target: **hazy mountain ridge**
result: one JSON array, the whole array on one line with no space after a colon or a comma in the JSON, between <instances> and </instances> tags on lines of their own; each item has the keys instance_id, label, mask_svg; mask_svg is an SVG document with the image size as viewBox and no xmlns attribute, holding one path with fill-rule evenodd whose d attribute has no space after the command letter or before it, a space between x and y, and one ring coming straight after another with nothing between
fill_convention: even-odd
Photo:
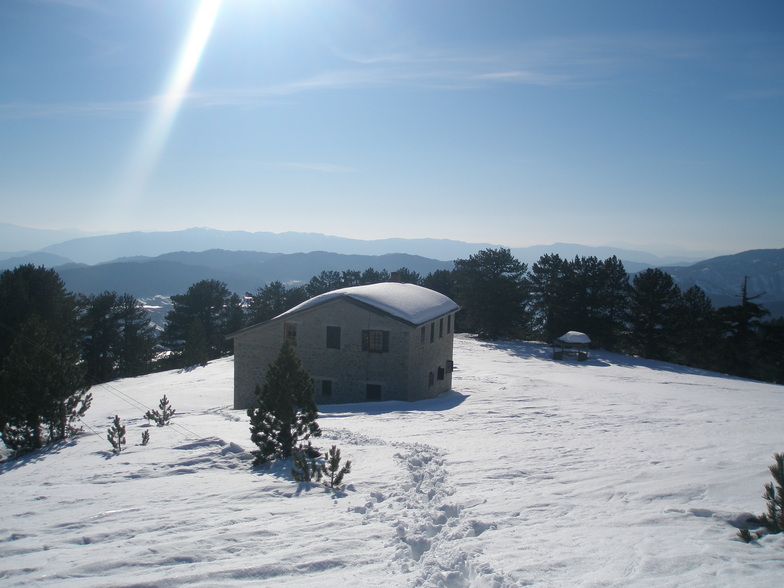
<instances>
[{"instance_id":1,"label":"hazy mountain ridge","mask_svg":"<svg viewBox=\"0 0 784 588\"><path fill-rule=\"evenodd\" d=\"M0 252L9 252L0 254L0 256L6 255L17 256L39 250L52 245L77 238L94 236L98 233L91 233L75 229L39 229L19 226L13 224L0 222Z\"/></svg>"},{"instance_id":2,"label":"hazy mountain ridge","mask_svg":"<svg viewBox=\"0 0 784 588\"><path fill-rule=\"evenodd\" d=\"M218 279L226 282L232 290L239 292L251 291L274 280L290 283L303 282L324 270L363 270L369 267L391 271L404 266L423 275L438 269L451 269L453 259L466 258L482 249L498 246L486 243L470 243L445 239L401 239L357 240L312 233L283 233L231 231L193 228L181 231L163 232L140 232L82 237L50 245L39 251L0 254L0 271L28 263L56 268L70 289L78 292L97 293L107 290L131 293L139 297L182 293L192 284L203 279ZM616 255L630 274L652 267L659 267L671 274L683 290L697 284L708 294L716 307L737 304L744 276L748 276L749 295L762 294L758 300L776 316L784 316L784 249L755 250L698 260L681 257L660 257L646 252L610 247L596 247L564 243L510 249L513 255L530 266L545 254L557 254L566 259L582 256L595 256L601 260ZM41 238L41 231L31 229L34 238ZM62 233L42 231L54 238Z\"/></svg>"},{"instance_id":3,"label":"hazy mountain ridge","mask_svg":"<svg viewBox=\"0 0 784 588\"><path fill-rule=\"evenodd\" d=\"M760 296L755 301L769 310L773 316L784 316L784 249L766 249L742 252L734 255L722 256L699 262L687 267L664 267L660 269L671 274L683 291L696 284L707 293L716 307L740 304L741 288L746 277L748 277L747 289L750 296Z\"/></svg>"},{"instance_id":4,"label":"hazy mountain ridge","mask_svg":"<svg viewBox=\"0 0 784 588\"><path fill-rule=\"evenodd\" d=\"M468 257L483 249L500 245L487 243L471 243L448 239L414 239L394 238L371 240L352 239L315 233L223 231L205 228L191 228L179 231L133 232L83 237L52 243L39 249L40 252L54 254L77 263L95 264L138 256L155 257L175 251L192 251L197 252L216 249L235 251L256 251L286 253L325 251L347 254L378 255L393 253L406 253L444 261ZM629 264L672 265L698 261L704 257L693 255L658 256L647 252L616 247L597 247L566 243L556 243L549 245L511 248L512 252L520 261L531 264L545 253L556 253L566 258L572 258L576 255L605 258L615 255ZM25 246L26 241L19 240L19 252L2 254L7 258L29 254L34 247Z\"/></svg>"},{"instance_id":5,"label":"hazy mountain ridge","mask_svg":"<svg viewBox=\"0 0 784 588\"><path fill-rule=\"evenodd\" d=\"M364 270L368 268L391 271L404 267L424 275L439 269L451 269L452 263L406 254L390 254L378 256L360 255L347 255L328 252L318 252L287 254L272 254L259 252L212 250L198 253L188 252L169 253L155 258L139 258L87 266L63 266L56 269L70 291L87 294L96 294L107 290L130 293L139 298L146 298L159 294L168 296L185 292L192 284L205 279L215 279L225 282L232 291L239 293L252 292L270 282L277 280L287 283L305 282L322 271Z\"/></svg>"}]
</instances>

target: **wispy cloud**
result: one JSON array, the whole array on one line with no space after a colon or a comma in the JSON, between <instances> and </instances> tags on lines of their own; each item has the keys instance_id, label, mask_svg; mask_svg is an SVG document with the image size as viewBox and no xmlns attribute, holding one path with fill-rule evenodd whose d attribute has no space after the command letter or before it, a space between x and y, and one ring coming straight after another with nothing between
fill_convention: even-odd
<instances>
[{"instance_id":1,"label":"wispy cloud","mask_svg":"<svg viewBox=\"0 0 784 588\"><path fill-rule=\"evenodd\" d=\"M59 5L82 10L86 10L98 13L108 13L110 6L105 2L101 0L31 0L34 2L41 4Z\"/></svg>"},{"instance_id":2,"label":"wispy cloud","mask_svg":"<svg viewBox=\"0 0 784 588\"><path fill-rule=\"evenodd\" d=\"M295 79L275 81L261 85L191 90L183 99L184 108L253 107L294 98L299 95L320 91L344 91L402 87L417 87L445 91L478 90L504 85L563 87L618 84L631 82L648 83L657 75L675 80L678 68L705 67L725 71L727 80L746 75L744 65L723 61L723 45L729 41L718 37L639 34L606 35L545 39L512 47L456 51L418 50L411 48L407 51L395 50L364 55L334 52L338 60L335 67ZM126 101L49 104L12 103L0 105L0 118L84 116L111 116L149 111L165 99L164 95ZM743 92L745 96L779 95L779 91L763 90ZM88 6L94 4L87 0L50 0ZM743 44L744 40L732 39L733 43Z\"/></svg>"}]
</instances>

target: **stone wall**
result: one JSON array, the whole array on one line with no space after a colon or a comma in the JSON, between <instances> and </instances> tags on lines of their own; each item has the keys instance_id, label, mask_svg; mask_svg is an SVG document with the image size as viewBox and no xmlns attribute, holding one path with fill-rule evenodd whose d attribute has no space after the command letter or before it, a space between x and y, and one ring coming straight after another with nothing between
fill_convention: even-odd
<instances>
[{"instance_id":1,"label":"stone wall","mask_svg":"<svg viewBox=\"0 0 784 588\"><path fill-rule=\"evenodd\" d=\"M277 356L284 339L287 323L296 325L296 350L305 368L314 380L316 404L363 402L368 399L368 385L380 386L380 400L415 400L434 396L451 388L451 373L447 368L447 361L452 359L453 328L446 330L447 321L453 327L454 316L433 321L434 339L430 342L431 322L424 325L426 331L425 342L421 345L421 327L414 327L347 298L337 298L323 304L246 329L234 335L235 367L235 409L255 406L254 387L263 383L266 368ZM363 350L362 332L370 330L388 331L388 351L376 352ZM327 348L327 327L340 327L340 349ZM440 366L443 371L443 379L438 379ZM429 381L430 372L434 373L432 386ZM331 382L325 391L324 380Z\"/></svg>"}]
</instances>

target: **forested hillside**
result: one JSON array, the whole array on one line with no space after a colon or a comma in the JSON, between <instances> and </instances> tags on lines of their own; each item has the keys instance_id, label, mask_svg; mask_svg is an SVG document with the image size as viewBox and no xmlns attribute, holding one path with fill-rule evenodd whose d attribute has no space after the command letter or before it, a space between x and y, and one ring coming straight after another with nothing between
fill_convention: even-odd
<instances>
[{"instance_id":1,"label":"forested hillside","mask_svg":"<svg viewBox=\"0 0 784 588\"><path fill-rule=\"evenodd\" d=\"M90 401L85 391L93 384L168 368L199 364L232 353L226 335L249 325L265 321L314 296L339 288L395 280L420 284L451 297L462 307L456 318L456 329L489 340L501 338L550 341L568 331L586 332L598 348L777 383L784 383L784 319L771 317L746 279L737 284L737 303L717 309L699 285L682 290L668 272L652 268L630 277L618 258L577 257L570 261L555 255L544 255L530 267L516 259L508 249L488 249L454 262L454 269L439 269L423 275L407 267L387 270L324 270L298 286L272 280L250 292L236 292L218 278L202 279L190 285L184 293L173 295L161 331L157 333L148 313L133 294L109 290L96 294L73 294L54 270L27 265L0 273L0 374L5 392L0 403L0 428L5 441L21 453L69 435L71 421Z\"/></svg>"}]
</instances>

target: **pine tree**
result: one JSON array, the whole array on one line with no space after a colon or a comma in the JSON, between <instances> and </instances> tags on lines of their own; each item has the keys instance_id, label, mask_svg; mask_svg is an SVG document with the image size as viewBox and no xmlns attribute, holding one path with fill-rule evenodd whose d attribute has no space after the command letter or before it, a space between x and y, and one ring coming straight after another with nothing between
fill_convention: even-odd
<instances>
[{"instance_id":1,"label":"pine tree","mask_svg":"<svg viewBox=\"0 0 784 588\"><path fill-rule=\"evenodd\" d=\"M743 541L748 543L767 534L775 534L784 532L784 453L774 453L775 463L769 469L775 482L765 484L763 498L767 499L767 512L753 519L764 528L752 534L747 528L741 528L736 535Z\"/></svg>"},{"instance_id":2,"label":"pine tree","mask_svg":"<svg viewBox=\"0 0 784 588\"><path fill-rule=\"evenodd\" d=\"M671 275L658 268L649 268L637 274L633 279L628 316L630 331L627 343L628 350L645 358L669 361L675 359L674 349L676 341L675 335L682 302L681 292Z\"/></svg>"},{"instance_id":3,"label":"pine tree","mask_svg":"<svg viewBox=\"0 0 784 588\"><path fill-rule=\"evenodd\" d=\"M459 259L455 261L456 301L463 308L462 325L467 330L475 332L485 339L522 336L528 324L525 305L528 298L529 283L526 276L527 265L518 261L508 248L483 250L465 260Z\"/></svg>"},{"instance_id":4,"label":"pine tree","mask_svg":"<svg viewBox=\"0 0 784 588\"><path fill-rule=\"evenodd\" d=\"M182 354L182 365L187 366L206 365L210 357L207 338L203 324L201 320L197 318L190 325Z\"/></svg>"},{"instance_id":5,"label":"pine tree","mask_svg":"<svg viewBox=\"0 0 784 588\"><path fill-rule=\"evenodd\" d=\"M164 395L159 402L159 410L153 409L147 411L144 416L147 420L155 422L157 426L161 427L169 424L170 421L176 411L171 405L166 395Z\"/></svg>"},{"instance_id":6,"label":"pine tree","mask_svg":"<svg viewBox=\"0 0 784 588\"><path fill-rule=\"evenodd\" d=\"M568 263L557 254L548 254L542 256L537 262L532 265L529 277L530 287L531 326L542 339L549 342L568 330L573 330L563 316L569 294L566 290L566 276Z\"/></svg>"},{"instance_id":7,"label":"pine tree","mask_svg":"<svg viewBox=\"0 0 784 588\"><path fill-rule=\"evenodd\" d=\"M319 462L318 457L309 457L307 450L299 450L294 452L293 466L291 470L292 479L297 482L305 482L320 481L322 476L323 464Z\"/></svg>"},{"instance_id":8,"label":"pine tree","mask_svg":"<svg viewBox=\"0 0 784 588\"><path fill-rule=\"evenodd\" d=\"M182 354L192 337L197 337L201 339L196 347L197 351L189 351L189 361L196 359L196 363L203 363L211 359L215 359L229 352L232 344L224 337L241 323L238 319L242 312L241 299L229 291L225 283L215 280L203 280L192 285L185 294L171 296L173 308L166 316L167 325L162 336L163 342L183 359ZM185 367L194 363L181 362Z\"/></svg>"},{"instance_id":9,"label":"pine tree","mask_svg":"<svg viewBox=\"0 0 784 588\"><path fill-rule=\"evenodd\" d=\"M686 290L683 294L676 324L675 350L677 354L676 361L685 365L700 367L706 369L717 369L719 366L717 358L717 350L721 348L721 335L716 316L711 300L702 289L695 285Z\"/></svg>"},{"instance_id":10,"label":"pine tree","mask_svg":"<svg viewBox=\"0 0 784 588\"><path fill-rule=\"evenodd\" d=\"M148 373L151 369L156 353L157 338L155 326L152 324L149 313L133 295L126 293L119 297L117 310L119 317L122 339L116 354L117 358L117 377L131 377Z\"/></svg>"},{"instance_id":11,"label":"pine tree","mask_svg":"<svg viewBox=\"0 0 784 588\"><path fill-rule=\"evenodd\" d=\"M763 294L749 295L748 290L748 278L744 278L741 288L741 304L723 307L717 311L718 316L725 334L725 347L723 355L724 368L727 372L744 377L754 377L759 358L760 347L759 346L761 322L762 318L768 315L769 311L753 301L759 298Z\"/></svg>"},{"instance_id":12,"label":"pine tree","mask_svg":"<svg viewBox=\"0 0 784 588\"><path fill-rule=\"evenodd\" d=\"M37 317L33 316L27 321L16 339L3 363L0 378L2 389L2 418L0 433L6 445L17 455L42 447L45 443L61 440L77 431L74 422L82 417L89 408L92 398L88 392L89 386L85 385L84 373L74 344L61 340Z\"/></svg>"},{"instance_id":13,"label":"pine tree","mask_svg":"<svg viewBox=\"0 0 784 588\"><path fill-rule=\"evenodd\" d=\"M258 289L257 291L251 298L248 309L248 324L256 324L266 321L288 310L287 301L287 291L285 285L279 281L273 281Z\"/></svg>"},{"instance_id":14,"label":"pine tree","mask_svg":"<svg viewBox=\"0 0 784 588\"><path fill-rule=\"evenodd\" d=\"M104 292L100 295L80 296L78 300L79 314L79 326L81 338L81 353L87 372L94 383L102 383L114 379L116 371L116 359L115 355L122 337L120 327L119 316L116 310L117 304L117 295L113 292Z\"/></svg>"},{"instance_id":15,"label":"pine tree","mask_svg":"<svg viewBox=\"0 0 784 588\"><path fill-rule=\"evenodd\" d=\"M346 461L342 468L340 464L341 458L340 451L335 444L330 449L325 463L322 467L322 474L324 478L324 485L332 489L340 489L345 475L351 472L351 461Z\"/></svg>"},{"instance_id":16,"label":"pine tree","mask_svg":"<svg viewBox=\"0 0 784 588\"><path fill-rule=\"evenodd\" d=\"M258 465L275 458L288 458L301 443L312 437L320 437L321 431L317 422L317 410L313 396L311 377L304 369L292 346L286 341L282 346L278 357L268 368L263 387L257 386L255 392L259 407L248 409L247 413L250 418L251 441L259 448L253 452L255 458L254 465Z\"/></svg>"},{"instance_id":17,"label":"pine tree","mask_svg":"<svg viewBox=\"0 0 784 588\"><path fill-rule=\"evenodd\" d=\"M126 435L126 427L122 424L118 415L116 415L113 422L112 426L109 427L107 431L107 439L112 446L112 450L115 454L119 454L126 443L125 433Z\"/></svg>"},{"instance_id":18,"label":"pine tree","mask_svg":"<svg viewBox=\"0 0 784 588\"><path fill-rule=\"evenodd\" d=\"M769 469L775 481L765 485L765 492L763 496L767 501L767 512L759 517L760 523L767 528L770 533L781 533L784 529L784 453L778 453L773 455L775 462Z\"/></svg>"}]
</instances>

